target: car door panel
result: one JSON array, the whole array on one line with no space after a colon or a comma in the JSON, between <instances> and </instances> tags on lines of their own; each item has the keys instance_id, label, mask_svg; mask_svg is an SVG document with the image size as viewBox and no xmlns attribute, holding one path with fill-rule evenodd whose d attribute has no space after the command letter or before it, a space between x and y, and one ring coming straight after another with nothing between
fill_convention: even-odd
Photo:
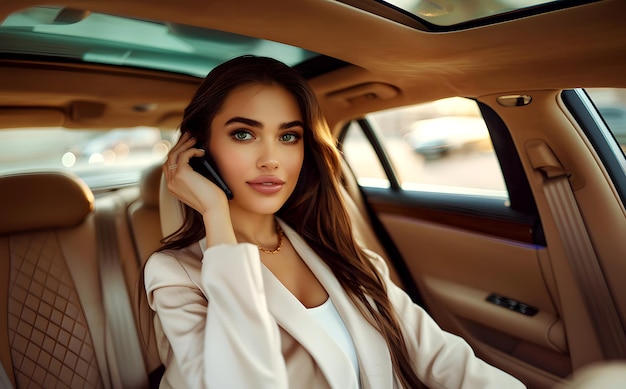
<instances>
[{"instance_id":1,"label":"car door panel","mask_svg":"<svg viewBox=\"0 0 626 389\"><path fill-rule=\"evenodd\" d=\"M571 372L563 324L554 306L552 292L545 286L552 283L545 247L469 231L453 226L421 220L402 213L377 212L377 216L393 240L420 289L421 294L431 314L443 328L459 334L469 341L486 360L497 364L503 352L523 362L517 366L519 372L528 370L527 364L541 368L556 376L565 377ZM529 316L487 301L487 297L493 293L533 307L538 310L535 315ZM376 211L377 205L370 200L370 204ZM551 360L550 365L544 365L543 360Z\"/></svg>"}]
</instances>

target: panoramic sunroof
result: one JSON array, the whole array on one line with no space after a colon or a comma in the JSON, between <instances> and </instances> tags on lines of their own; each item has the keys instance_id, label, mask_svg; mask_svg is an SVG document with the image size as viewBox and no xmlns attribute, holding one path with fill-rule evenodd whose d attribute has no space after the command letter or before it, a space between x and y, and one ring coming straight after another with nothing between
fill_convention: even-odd
<instances>
[{"instance_id":1,"label":"panoramic sunroof","mask_svg":"<svg viewBox=\"0 0 626 389\"><path fill-rule=\"evenodd\" d=\"M136 19L61 7L32 7L10 14L0 25L0 54L30 55L161 70L203 77L215 66L238 55L249 54L273 57L289 65L294 66L316 56L316 53L280 43L213 30L180 24Z\"/></svg>"},{"instance_id":2,"label":"panoramic sunroof","mask_svg":"<svg viewBox=\"0 0 626 389\"><path fill-rule=\"evenodd\" d=\"M502 22L593 2L601 0L374 0L367 2L360 0L337 0L356 7L422 30L438 32L458 30Z\"/></svg>"},{"instance_id":3,"label":"panoramic sunroof","mask_svg":"<svg viewBox=\"0 0 626 389\"><path fill-rule=\"evenodd\" d=\"M482 18L506 13L543 4L552 3L560 0L553 0L549 1L541 0L474 0L470 1L464 0L385 0L383 1L408 12L431 23L442 26L449 26Z\"/></svg>"}]
</instances>

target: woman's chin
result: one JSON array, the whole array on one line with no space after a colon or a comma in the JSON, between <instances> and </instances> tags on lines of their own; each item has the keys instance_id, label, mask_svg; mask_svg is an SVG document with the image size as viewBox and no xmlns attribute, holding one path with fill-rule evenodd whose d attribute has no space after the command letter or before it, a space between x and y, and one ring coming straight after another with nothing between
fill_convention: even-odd
<instances>
[{"instance_id":1,"label":"woman's chin","mask_svg":"<svg viewBox=\"0 0 626 389\"><path fill-rule=\"evenodd\" d=\"M236 194L234 198L231 202L231 207L235 206L247 212L262 215L267 215L274 214L284 205L285 201L281 198L261 198L251 199L243 204L235 202L237 199Z\"/></svg>"}]
</instances>

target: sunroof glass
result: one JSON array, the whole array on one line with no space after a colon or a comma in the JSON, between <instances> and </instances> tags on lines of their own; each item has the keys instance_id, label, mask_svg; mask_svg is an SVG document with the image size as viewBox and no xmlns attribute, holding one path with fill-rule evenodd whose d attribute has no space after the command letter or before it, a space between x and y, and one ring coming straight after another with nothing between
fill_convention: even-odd
<instances>
[{"instance_id":1,"label":"sunroof glass","mask_svg":"<svg viewBox=\"0 0 626 389\"><path fill-rule=\"evenodd\" d=\"M32 7L10 14L0 25L0 53L18 55L33 55L77 60L82 61L163 70L203 77L216 65L239 55L248 54L272 57L292 66L316 56L316 53L280 43L198 27L162 21L143 20L62 7Z\"/></svg>"},{"instance_id":2,"label":"sunroof glass","mask_svg":"<svg viewBox=\"0 0 626 389\"><path fill-rule=\"evenodd\" d=\"M543 0L379 0L382 2L405 11L413 16L435 25L440 26L451 26L485 18L510 13L515 13L535 7L555 3L572 3L572 1L556 0L547 1Z\"/></svg>"}]
</instances>

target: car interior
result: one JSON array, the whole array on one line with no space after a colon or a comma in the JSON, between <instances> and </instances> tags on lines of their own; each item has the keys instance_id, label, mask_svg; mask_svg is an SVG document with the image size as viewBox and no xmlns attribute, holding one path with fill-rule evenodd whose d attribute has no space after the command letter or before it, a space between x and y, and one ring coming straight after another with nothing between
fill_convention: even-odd
<instances>
[{"instance_id":1,"label":"car interior","mask_svg":"<svg viewBox=\"0 0 626 389\"><path fill-rule=\"evenodd\" d=\"M315 92L344 159L342 178L345 199L359 243L384 256L394 280L446 330L465 338L480 358L520 379L529 388L617 388L626 385L626 137L597 108L610 98L626 104L626 28L622 20L626 6L622 0L511 1L486 0L469 3L451 0L393 1L363 0L235 0L132 1L68 0L53 6L39 0L5 0L0 3L0 273L0 388L135 388L157 387L162 368L148 321L142 320L136 294L145 292L138 281L144 262L181 223L181 205L162 184L164 153L136 168L99 163L88 149L120 142L79 132L112 136L114 129L151 128L158 138L140 135L152 152L172 145L185 107L209 69L241 53L272 56L301 71ZM425 126L415 126L415 118L449 117L453 104L456 116L480 118L482 125L461 144L449 140L439 128L417 147L407 143L412 132L424 138ZM60 128L79 140L77 149L55 147ZM443 170L455 172L464 183L442 187ZM76 168L98 165L106 180ZM47 159L51 148L58 148L65 159ZM493 176L498 180L481 187L470 186ZM431 177L431 181L414 181L413 176Z\"/></svg>"}]
</instances>

